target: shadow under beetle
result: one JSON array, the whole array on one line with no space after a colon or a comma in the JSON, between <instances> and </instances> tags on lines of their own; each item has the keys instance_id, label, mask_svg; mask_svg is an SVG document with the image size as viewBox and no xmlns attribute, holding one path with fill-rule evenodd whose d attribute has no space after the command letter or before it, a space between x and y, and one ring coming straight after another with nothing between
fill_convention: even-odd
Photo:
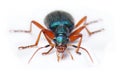
<instances>
[{"instance_id":1,"label":"shadow under beetle","mask_svg":"<svg viewBox=\"0 0 120 74\"><path fill-rule=\"evenodd\" d=\"M99 30L92 32L89 31L87 27L90 24L98 22L99 20L92 21L87 23L86 20L87 20L87 16L84 16L75 26L74 21L74 20L72 16L68 13L63 11L55 11L50 13L46 16L46 17L44 21L45 24L47 28L44 27L39 23L33 20L31 21L30 28L29 30L11 30L14 32L20 32L31 33L32 29L32 25L35 25L36 26L41 30L39 34L35 43L31 45L25 46L20 46L19 49L24 49L33 47L38 45L39 40L41 35L41 33L43 33L45 37L49 44L43 47L38 48L34 53L28 62L29 63L32 59L33 57L40 49L49 47L51 46L50 50L46 52L41 53L44 55L45 55L49 53L54 47L58 50L56 52L57 56L57 60L59 61L61 57L62 58L64 57L64 53L65 51L70 54L70 55L73 60L73 57L71 53L67 49L68 46L72 46L72 47L76 48L76 53L78 54L82 54L79 51L79 49L83 49L89 56L89 57L93 63L93 60L89 53L85 48L81 47L82 37L83 37L81 33L80 32L84 29L86 30L89 36L95 33L100 32L105 29L103 29L103 28ZM78 45L72 45L69 43L73 42L79 38L80 39L78 43ZM80 24L84 23L83 24L83 25ZM61 55L62 53L62 57Z\"/></svg>"}]
</instances>

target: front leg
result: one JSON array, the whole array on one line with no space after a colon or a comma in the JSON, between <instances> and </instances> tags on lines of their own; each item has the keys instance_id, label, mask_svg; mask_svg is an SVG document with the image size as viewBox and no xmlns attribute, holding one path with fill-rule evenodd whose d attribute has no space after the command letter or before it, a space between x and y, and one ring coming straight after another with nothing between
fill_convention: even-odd
<instances>
[{"instance_id":1,"label":"front leg","mask_svg":"<svg viewBox=\"0 0 120 74\"><path fill-rule=\"evenodd\" d=\"M31 61L34 56L40 49L49 47L50 46L51 46L51 49L49 51L41 53L43 54L41 55L46 55L53 49L55 45L51 43L53 42L49 39L53 37L48 36L47 34L50 34L48 32L50 31L45 31L44 29L43 33L45 37L49 44L49 45L47 45L43 47L38 48L33 54L29 60L28 63ZM51 32L51 34L52 34L52 33Z\"/></svg>"},{"instance_id":2,"label":"front leg","mask_svg":"<svg viewBox=\"0 0 120 74\"><path fill-rule=\"evenodd\" d=\"M71 42L72 42L78 39L79 38L80 38L79 42L77 46L75 45L68 45L73 47L76 48L76 53L80 55L82 53L78 51L80 50L80 48L84 50L88 55L91 61L93 62L93 60L90 54L85 48L81 47L82 38L82 34L77 34L79 35L72 35L69 37L70 41Z\"/></svg>"},{"instance_id":3,"label":"front leg","mask_svg":"<svg viewBox=\"0 0 120 74\"><path fill-rule=\"evenodd\" d=\"M44 35L48 42L51 47L50 50L46 51L48 52L43 52L42 55L46 55L50 53L50 52L54 47L54 45L49 37L46 33L45 31L45 33L43 32Z\"/></svg>"},{"instance_id":4,"label":"front leg","mask_svg":"<svg viewBox=\"0 0 120 74\"><path fill-rule=\"evenodd\" d=\"M77 47L80 47L81 46L82 38L82 34L77 34L79 35L74 35L70 37L71 42L72 42L78 39L79 37L80 39L78 43ZM77 48L76 51L77 54L81 54L79 51L80 48ZM74 45L74 47L75 47L75 46Z\"/></svg>"}]
</instances>

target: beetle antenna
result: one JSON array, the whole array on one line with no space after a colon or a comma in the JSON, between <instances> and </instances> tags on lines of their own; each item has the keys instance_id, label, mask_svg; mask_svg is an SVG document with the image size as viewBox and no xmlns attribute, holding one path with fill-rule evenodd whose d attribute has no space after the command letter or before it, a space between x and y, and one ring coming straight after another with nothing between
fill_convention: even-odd
<instances>
[{"instance_id":1,"label":"beetle antenna","mask_svg":"<svg viewBox=\"0 0 120 74\"><path fill-rule=\"evenodd\" d=\"M30 63L30 62L35 55L40 49L49 47L51 45L46 45L46 46L38 48L33 54L29 60L28 63Z\"/></svg>"}]
</instances>

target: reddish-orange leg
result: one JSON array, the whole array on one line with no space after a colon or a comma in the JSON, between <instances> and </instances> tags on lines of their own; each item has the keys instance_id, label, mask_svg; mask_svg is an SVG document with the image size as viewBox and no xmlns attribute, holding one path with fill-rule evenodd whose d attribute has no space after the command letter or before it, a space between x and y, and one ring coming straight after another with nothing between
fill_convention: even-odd
<instances>
[{"instance_id":1,"label":"reddish-orange leg","mask_svg":"<svg viewBox=\"0 0 120 74\"><path fill-rule=\"evenodd\" d=\"M88 26L89 25L93 23L96 23L101 20L95 20L87 23L86 20L87 22L87 16L84 16L75 26L75 28L78 28L77 31L79 29L79 31L80 33L82 29L80 29L78 27L83 23L83 26ZM104 28L97 30L93 32L90 32L88 28L86 27L85 28L86 30L89 35L89 36L95 33L100 32L103 30L104 30Z\"/></svg>"},{"instance_id":2,"label":"reddish-orange leg","mask_svg":"<svg viewBox=\"0 0 120 74\"><path fill-rule=\"evenodd\" d=\"M42 25L35 21L31 21L30 28L29 30L12 30L13 32L24 32L24 33L31 33L32 32L32 24L33 24L42 30L40 32L35 43L31 45L28 45L28 46L20 46L19 49L31 48L31 47L37 46L40 39L40 36L43 31L44 34L45 35L49 37L50 39L53 39L54 38L54 34L50 31L44 28ZM47 39L48 40L48 39ZM49 41L48 42L49 42Z\"/></svg>"},{"instance_id":3,"label":"reddish-orange leg","mask_svg":"<svg viewBox=\"0 0 120 74\"><path fill-rule=\"evenodd\" d=\"M77 30L73 31L69 37L71 43L72 42L76 40L76 39L80 38L80 40L77 46L74 45L72 46L77 48L76 51L77 54L81 54L79 51L80 48L86 51L90 58L93 63L93 60L89 53L85 48L81 47L79 46L81 46L82 38L82 34L79 33L84 29L86 29L86 30L89 35L89 36L95 33L100 32L105 29L96 30L98 31L91 32L88 30L87 25L89 25L89 24L98 22L98 20L93 21L88 23L86 23L87 17L86 16L84 17L75 25L75 29L78 28ZM83 23L84 23L80 28L79 26Z\"/></svg>"},{"instance_id":4,"label":"reddish-orange leg","mask_svg":"<svg viewBox=\"0 0 120 74\"><path fill-rule=\"evenodd\" d=\"M14 32L20 32L31 33L32 29L32 24L33 24L42 30L40 32L39 34L35 43L35 44L30 45L26 46L20 46L19 49L31 48L32 47L37 46L40 39L40 38L42 31L43 33L49 44L49 45L44 46L46 47L41 47L36 50L30 59L28 63L32 60L33 56L42 48L45 48L51 46L50 50L46 52L41 53L44 55L44 54L48 54L54 47L54 43L53 45L51 41L54 37L54 34L50 31L44 28L42 25L35 21L31 21L30 28L29 30L11 30Z\"/></svg>"},{"instance_id":5,"label":"reddish-orange leg","mask_svg":"<svg viewBox=\"0 0 120 74\"><path fill-rule=\"evenodd\" d=\"M33 54L29 60L28 63L30 63L30 62L34 56L40 49L49 47L50 46L51 46L50 50L46 51L48 52L43 52L42 55L46 55L54 48L54 44L52 44L52 43L48 36L43 32L43 33L49 44L50 45L47 45L43 47L38 48Z\"/></svg>"}]
</instances>

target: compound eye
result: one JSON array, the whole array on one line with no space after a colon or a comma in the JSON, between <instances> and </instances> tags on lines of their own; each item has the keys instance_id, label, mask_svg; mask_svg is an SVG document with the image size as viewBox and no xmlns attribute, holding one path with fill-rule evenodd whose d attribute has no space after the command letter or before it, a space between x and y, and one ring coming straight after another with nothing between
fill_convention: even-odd
<instances>
[{"instance_id":1,"label":"compound eye","mask_svg":"<svg viewBox=\"0 0 120 74\"><path fill-rule=\"evenodd\" d=\"M53 41L56 43L56 39L54 37Z\"/></svg>"},{"instance_id":2,"label":"compound eye","mask_svg":"<svg viewBox=\"0 0 120 74\"><path fill-rule=\"evenodd\" d=\"M67 42L69 42L69 38L67 38Z\"/></svg>"}]
</instances>

